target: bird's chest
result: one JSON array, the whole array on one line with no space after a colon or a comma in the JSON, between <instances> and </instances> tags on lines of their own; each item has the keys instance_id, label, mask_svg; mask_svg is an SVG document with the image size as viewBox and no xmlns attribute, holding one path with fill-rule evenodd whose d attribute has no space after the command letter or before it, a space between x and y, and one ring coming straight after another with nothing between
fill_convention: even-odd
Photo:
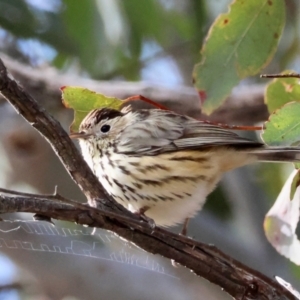
<instances>
[{"instance_id":1,"label":"bird's chest","mask_svg":"<svg viewBox=\"0 0 300 300\"><path fill-rule=\"evenodd\" d=\"M116 201L123 205L132 212L136 212L147 208L146 215L155 220L158 225L169 226L182 222L187 217L191 217L200 209L204 202L206 196L213 188L219 178L214 169L208 169L208 165L205 164L205 158L199 156L198 159L191 160L191 153L184 153L170 154L165 154L157 156L149 156L135 157L104 150L99 151L94 147L90 149L82 149L86 161L105 189Z\"/></svg>"},{"instance_id":2,"label":"bird's chest","mask_svg":"<svg viewBox=\"0 0 300 300\"><path fill-rule=\"evenodd\" d=\"M130 173L126 166L126 162L128 159L125 155L114 153L107 151L102 151L102 153L94 155L92 161L92 169L94 173L97 177L105 189L108 194L112 195L115 200L119 202L129 201L135 191L129 187L132 185L130 184L131 180Z\"/></svg>"},{"instance_id":3,"label":"bird's chest","mask_svg":"<svg viewBox=\"0 0 300 300\"><path fill-rule=\"evenodd\" d=\"M102 185L109 194L112 194L115 169L116 164L112 160L112 156L108 150L104 150L98 147L97 143L87 143L83 141L80 141L80 144L83 156L85 160Z\"/></svg>"}]
</instances>

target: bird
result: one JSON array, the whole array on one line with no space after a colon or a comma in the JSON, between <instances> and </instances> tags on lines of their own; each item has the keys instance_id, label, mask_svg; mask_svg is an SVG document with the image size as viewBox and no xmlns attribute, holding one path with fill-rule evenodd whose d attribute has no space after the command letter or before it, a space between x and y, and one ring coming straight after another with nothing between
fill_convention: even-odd
<instances>
[{"instance_id":1,"label":"bird","mask_svg":"<svg viewBox=\"0 0 300 300\"><path fill-rule=\"evenodd\" d=\"M82 121L79 127L79 131L71 134L71 138L78 139L83 157L106 191L112 198L133 213L140 214L154 221L157 226L168 227L180 224L184 224L183 232L185 233L188 220L196 215L203 206L208 195L213 191L225 172L259 161L268 162L298 162L300 158L300 149L282 146L271 146L242 137L228 129L167 110L157 109L146 109L134 110L128 109L118 110L107 107L92 110Z\"/></svg>"}]
</instances>

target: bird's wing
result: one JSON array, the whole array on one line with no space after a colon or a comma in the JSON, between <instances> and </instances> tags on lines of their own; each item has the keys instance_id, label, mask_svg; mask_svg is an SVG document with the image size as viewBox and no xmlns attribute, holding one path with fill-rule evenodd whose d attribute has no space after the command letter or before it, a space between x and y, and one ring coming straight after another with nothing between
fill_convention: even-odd
<instances>
[{"instance_id":1,"label":"bird's wing","mask_svg":"<svg viewBox=\"0 0 300 300\"><path fill-rule=\"evenodd\" d=\"M159 153L170 152L181 150L185 150L200 149L204 147L228 145L244 147L259 147L263 144L243 138L229 130L184 116L172 112L160 110L149 110L143 111L131 112L139 114L140 118L136 118L138 121L125 128L121 133L118 139L117 148L117 152L129 155L155 155Z\"/></svg>"}]
</instances>

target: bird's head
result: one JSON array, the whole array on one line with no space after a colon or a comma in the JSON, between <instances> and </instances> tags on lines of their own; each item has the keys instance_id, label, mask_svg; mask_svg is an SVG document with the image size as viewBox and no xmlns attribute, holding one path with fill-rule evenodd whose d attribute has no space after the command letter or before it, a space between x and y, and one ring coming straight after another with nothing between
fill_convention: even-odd
<instances>
[{"instance_id":1,"label":"bird's head","mask_svg":"<svg viewBox=\"0 0 300 300\"><path fill-rule=\"evenodd\" d=\"M79 127L79 132L73 133L69 135L73 139L78 139L87 141L87 142L95 139L98 140L108 140L116 138L121 131L128 125L128 120L125 116L127 112L117 110L108 108L103 108L99 109L94 109L84 118Z\"/></svg>"}]
</instances>

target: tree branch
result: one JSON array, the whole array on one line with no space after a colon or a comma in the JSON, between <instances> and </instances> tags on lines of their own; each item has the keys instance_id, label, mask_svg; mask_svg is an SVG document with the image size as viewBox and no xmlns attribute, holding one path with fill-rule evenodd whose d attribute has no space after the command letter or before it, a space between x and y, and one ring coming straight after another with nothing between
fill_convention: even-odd
<instances>
[{"instance_id":1,"label":"tree branch","mask_svg":"<svg viewBox=\"0 0 300 300\"><path fill-rule=\"evenodd\" d=\"M169 232L160 228L156 228L154 232L142 223L135 225L135 222L130 225L133 227L131 232L123 228L124 237L129 240L134 240L139 246L143 245L144 250L155 254L160 253L167 257L183 262L187 266L193 266L192 270L197 274L221 286L236 299L296 299L291 294L276 282L260 273L251 269L223 253L213 246L194 241L186 237ZM53 197L49 200L47 195L41 198L37 197L33 198L29 197L0 195L0 213L27 212L42 214L48 217L90 226L114 231L118 225L122 220L122 216L116 214L113 221L115 225L103 222L103 215L109 215L109 213L90 207L75 207L69 204L56 202L61 200L54 201Z\"/></svg>"},{"instance_id":2,"label":"tree branch","mask_svg":"<svg viewBox=\"0 0 300 300\"><path fill-rule=\"evenodd\" d=\"M20 290L24 289L24 287L21 283L15 282L11 283L2 285L0 285L0 293L7 290Z\"/></svg>"},{"instance_id":3,"label":"tree branch","mask_svg":"<svg viewBox=\"0 0 300 300\"><path fill-rule=\"evenodd\" d=\"M206 119L217 122L224 123L250 125L254 123L267 120L268 116L266 105L264 103L264 87L265 79L261 79L262 85L255 84L248 86L243 86L235 89L222 107L217 110L210 116L201 115L199 97L196 91L193 87L182 86L169 88L157 85L156 86L150 85L145 82L101 81L83 78L68 74L63 75L53 68L47 67L39 69L34 69L26 65L19 63L1 53L1 56L15 78L19 80L30 94L34 96L45 106L51 110L62 106L61 101L60 87L69 85L82 86L109 96L113 96L122 99L135 95L142 95L160 103L173 110L196 118ZM145 103L134 102L133 105L143 106Z\"/></svg>"},{"instance_id":4,"label":"tree branch","mask_svg":"<svg viewBox=\"0 0 300 300\"><path fill-rule=\"evenodd\" d=\"M172 233L157 227L152 230L147 223L141 221L137 222L138 218L106 197L104 191L96 177L92 173L60 124L42 109L33 98L29 95L13 80L8 77L6 68L0 59L0 91L22 116L46 138L74 180L79 186L89 201L90 205L101 208L83 207L76 205L61 203L45 198L22 196L15 197L0 195L0 213L17 212L29 212L53 218L79 223L112 231L127 240L132 242L150 253L158 254L171 259L190 269L195 273L218 285L236 299L296 299L293 295L273 280L233 259L215 248ZM101 199L101 205L97 205L99 199Z\"/></svg>"}]
</instances>

